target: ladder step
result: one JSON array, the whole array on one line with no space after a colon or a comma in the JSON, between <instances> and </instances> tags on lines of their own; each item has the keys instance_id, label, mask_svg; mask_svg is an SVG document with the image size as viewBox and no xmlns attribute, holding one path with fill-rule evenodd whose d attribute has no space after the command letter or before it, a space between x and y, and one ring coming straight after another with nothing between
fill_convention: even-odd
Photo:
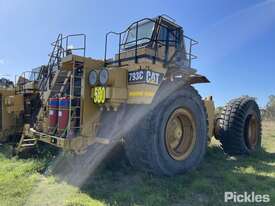
<instances>
[{"instance_id":1,"label":"ladder step","mask_svg":"<svg viewBox=\"0 0 275 206\"><path fill-rule=\"evenodd\" d=\"M62 74L61 76L59 72L58 77L63 78L65 78L69 77L69 74L65 75Z\"/></svg>"},{"instance_id":2,"label":"ladder step","mask_svg":"<svg viewBox=\"0 0 275 206\"><path fill-rule=\"evenodd\" d=\"M55 85L66 85L66 83L62 82L56 82Z\"/></svg>"},{"instance_id":3,"label":"ladder step","mask_svg":"<svg viewBox=\"0 0 275 206\"><path fill-rule=\"evenodd\" d=\"M68 78L57 78L54 84L58 83L62 83L66 81L65 80Z\"/></svg>"},{"instance_id":4,"label":"ladder step","mask_svg":"<svg viewBox=\"0 0 275 206\"><path fill-rule=\"evenodd\" d=\"M59 75L58 73L57 80L62 79L67 79L68 77L68 75Z\"/></svg>"},{"instance_id":5,"label":"ladder step","mask_svg":"<svg viewBox=\"0 0 275 206\"><path fill-rule=\"evenodd\" d=\"M52 89L56 87L62 87L63 86L63 82L62 84L57 84L53 85Z\"/></svg>"},{"instance_id":6,"label":"ladder step","mask_svg":"<svg viewBox=\"0 0 275 206\"><path fill-rule=\"evenodd\" d=\"M36 145L37 144L23 144L19 147L32 147Z\"/></svg>"},{"instance_id":7,"label":"ladder step","mask_svg":"<svg viewBox=\"0 0 275 206\"><path fill-rule=\"evenodd\" d=\"M58 73L58 77L67 77L69 73L68 71L58 70L61 72Z\"/></svg>"},{"instance_id":8,"label":"ladder step","mask_svg":"<svg viewBox=\"0 0 275 206\"><path fill-rule=\"evenodd\" d=\"M36 139L23 139L23 142L34 141L36 141Z\"/></svg>"}]
</instances>

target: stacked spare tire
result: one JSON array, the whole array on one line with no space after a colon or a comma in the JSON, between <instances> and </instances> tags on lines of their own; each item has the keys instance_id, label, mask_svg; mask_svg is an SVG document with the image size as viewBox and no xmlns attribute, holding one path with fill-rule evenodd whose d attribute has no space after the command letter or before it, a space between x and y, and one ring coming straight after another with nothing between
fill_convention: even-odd
<instances>
[{"instance_id":1,"label":"stacked spare tire","mask_svg":"<svg viewBox=\"0 0 275 206\"><path fill-rule=\"evenodd\" d=\"M224 108L221 115L217 120L216 131L216 135L217 139L220 139L224 152L231 155L240 154L250 154L260 149L261 145L261 116L259 108L254 98L246 96L231 100Z\"/></svg>"}]
</instances>

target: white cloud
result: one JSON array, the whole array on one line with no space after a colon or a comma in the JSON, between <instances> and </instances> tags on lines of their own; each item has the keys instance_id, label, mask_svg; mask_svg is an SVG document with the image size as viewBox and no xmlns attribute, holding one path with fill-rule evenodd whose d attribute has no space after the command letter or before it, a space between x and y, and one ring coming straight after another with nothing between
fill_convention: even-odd
<instances>
[{"instance_id":1,"label":"white cloud","mask_svg":"<svg viewBox=\"0 0 275 206\"><path fill-rule=\"evenodd\" d=\"M5 63L4 59L0 59L0 65L3 64L1 65L5 64Z\"/></svg>"}]
</instances>

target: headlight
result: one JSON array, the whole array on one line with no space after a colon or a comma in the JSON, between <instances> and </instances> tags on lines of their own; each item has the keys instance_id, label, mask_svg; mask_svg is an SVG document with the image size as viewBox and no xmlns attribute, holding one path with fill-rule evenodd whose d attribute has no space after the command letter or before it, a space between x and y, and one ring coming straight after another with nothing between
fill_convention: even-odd
<instances>
[{"instance_id":1,"label":"headlight","mask_svg":"<svg viewBox=\"0 0 275 206\"><path fill-rule=\"evenodd\" d=\"M89 83L91 86L95 86L97 83L97 78L98 80L97 73L95 70L91 70L89 74Z\"/></svg>"},{"instance_id":2,"label":"headlight","mask_svg":"<svg viewBox=\"0 0 275 206\"><path fill-rule=\"evenodd\" d=\"M109 77L109 73L107 69L102 69L99 73L99 81L101 85L103 85L107 84Z\"/></svg>"}]
</instances>

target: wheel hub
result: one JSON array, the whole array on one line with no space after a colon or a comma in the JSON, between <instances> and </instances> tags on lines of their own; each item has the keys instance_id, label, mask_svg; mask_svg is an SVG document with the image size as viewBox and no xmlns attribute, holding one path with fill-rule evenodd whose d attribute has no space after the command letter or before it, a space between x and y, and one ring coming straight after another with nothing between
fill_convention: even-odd
<instances>
[{"instance_id":1,"label":"wheel hub","mask_svg":"<svg viewBox=\"0 0 275 206\"><path fill-rule=\"evenodd\" d=\"M168 153L173 159L178 160L183 160L187 158L192 151L194 147L196 139L196 134L195 121L193 115L188 110L183 108L179 108L174 111L170 116L167 122L165 136L165 142Z\"/></svg>"},{"instance_id":2,"label":"wheel hub","mask_svg":"<svg viewBox=\"0 0 275 206\"><path fill-rule=\"evenodd\" d=\"M258 127L258 123L255 115L253 115L255 114L251 115L247 118L246 123L247 127L246 125L246 137L248 145L251 149L255 149L258 141L258 133L257 129Z\"/></svg>"}]
</instances>

